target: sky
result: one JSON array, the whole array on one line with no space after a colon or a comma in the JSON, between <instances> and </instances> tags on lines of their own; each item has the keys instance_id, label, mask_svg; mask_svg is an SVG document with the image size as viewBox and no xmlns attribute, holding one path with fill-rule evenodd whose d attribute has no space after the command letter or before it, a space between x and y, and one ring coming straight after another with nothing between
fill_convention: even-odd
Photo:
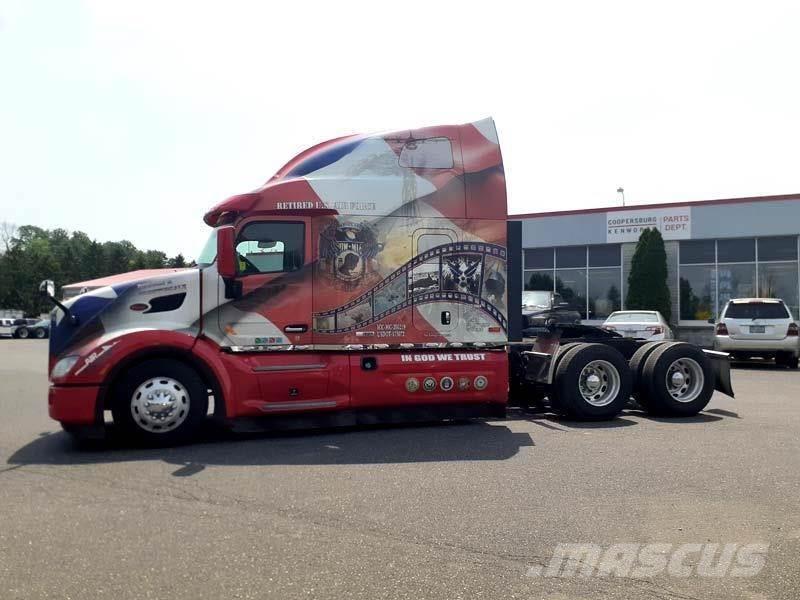
<instances>
[{"instance_id":1,"label":"sky","mask_svg":"<svg viewBox=\"0 0 800 600\"><path fill-rule=\"evenodd\" d=\"M800 192L800 35L800 2L668 2L444 2L237 2L0 0L0 221L81 230L101 241L127 239L142 248L195 257L208 233L201 215L220 199L258 187L295 154L312 144L345 134L469 122L491 115L496 121L506 169L510 213L617 206L622 185L628 205Z\"/></svg>"}]
</instances>

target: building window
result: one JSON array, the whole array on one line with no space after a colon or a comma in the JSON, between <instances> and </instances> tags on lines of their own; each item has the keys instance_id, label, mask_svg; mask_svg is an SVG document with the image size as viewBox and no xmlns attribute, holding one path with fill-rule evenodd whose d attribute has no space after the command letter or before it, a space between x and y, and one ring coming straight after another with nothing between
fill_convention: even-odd
<instances>
[{"instance_id":1,"label":"building window","mask_svg":"<svg viewBox=\"0 0 800 600\"><path fill-rule=\"evenodd\" d=\"M718 240L717 245L717 260L722 263L730 263L755 262L755 239L751 238L749 239L734 239Z\"/></svg>"},{"instance_id":2,"label":"building window","mask_svg":"<svg viewBox=\"0 0 800 600\"><path fill-rule=\"evenodd\" d=\"M800 288L798 280L798 236L776 236L778 237L681 241L680 246L679 287L680 319L686 321L703 321L716 317L730 299L748 297L773 297L783 299L795 318L800 318Z\"/></svg>"},{"instance_id":3,"label":"building window","mask_svg":"<svg viewBox=\"0 0 800 600\"><path fill-rule=\"evenodd\" d=\"M716 269L714 265L694 265L688 266L680 265L679 293L680 313L680 320L701 320L706 321L714 317L716 313Z\"/></svg>"},{"instance_id":4,"label":"building window","mask_svg":"<svg viewBox=\"0 0 800 600\"><path fill-rule=\"evenodd\" d=\"M771 298L782 298L796 320L800 317L800 309L798 299L798 269L797 262L777 262L759 264L759 296Z\"/></svg>"},{"instance_id":5,"label":"building window","mask_svg":"<svg viewBox=\"0 0 800 600\"><path fill-rule=\"evenodd\" d=\"M587 274L586 269L557 269L555 273L555 289L562 297L563 301L567 303L581 314L581 319L587 319Z\"/></svg>"},{"instance_id":6,"label":"building window","mask_svg":"<svg viewBox=\"0 0 800 600\"><path fill-rule=\"evenodd\" d=\"M759 238L758 243L758 258L759 262L774 261L796 261L798 257L797 236L780 236L782 237Z\"/></svg>"},{"instance_id":7,"label":"building window","mask_svg":"<svg viewBox=\"0 0 800 600\"><path fill-rule=\"evenodd\" d=\"M718 304L720 311L728 301L733 298L752 297L756 296L756 266L754 262L747 264L719 264L717 272L718 274Z\"/></svg>"},{"instance_id":8,"label":"building window","mask_svg":"<svg viewBox=\"0 0 800 600\"><path fill-rule=\"evenodd\" d=\"M528 271L524 272L525 281L524 282L524 290L529 291L554 291L555 289L553 270Z\"/></svg>"},{"instance_id":9,"label":"building window","mask_svg":"<svg viewBox=\"0 0 800 600\"><path fill-rule=\"evenodd\" d=\"M621 270L618 266L609 268L594 268L589 270L588 307L588 319L604 320L614 311L621 309L621 295L620 284ZM619 248L616 253L619 255Z\"/></svg>"},{"instance_id":10,"label":"building window","mask_svg":"<svg viewBox=\"0 0 800 600\"><path fill-rule=\"evenodd\" d=\"M555 291L561 294L564 301L581 314L582 319L603 321L612 311L621 309L622 281L621 248L619 244L601 245L529 249L524 250L524 289L532 291Z\"/></svg>"},{"instance_id":11,"label":"building window","mask_svg":"<svg viewBox=\"0 0 800 600\"><path fill-rule=\"evenodd\" d=\"M586 266L587 254L586 246L580 246L576 247L560 247L556 248L556 268L569 268L584 267Z\"/></svg>"},{"instance_id":12,"label":"building window","mask_svg":"<svg viewBox=\"0 0 800 600\"><path fill-rule=\"evenodd\" d=\"M536 249L528 249L524 250L524 269L548 269L552 270L554 266L554 248L538 248Z\"/></svg>"},{"instance_id":13,"label":"building window","mask_svg":"<svg viewBox=\"0 0 800 600\"><path fill-rule=\"evenodd\" d=\"M680 256L681 264L711 264L716 263L715 240L700 240L698 241L682 241L680 244Z\"/></svg>"},{"instance_id":14,"label":"building window","mask_svg":"<svg viewBox=\"0 0 800 600\"><path fill-rule=\"evenodd\" d=\"M598 267L621 266L621 254L620 245L616 244L610 244L606 245L588 246L589 260L589 267Z\"/></svg>"}]
</instances>

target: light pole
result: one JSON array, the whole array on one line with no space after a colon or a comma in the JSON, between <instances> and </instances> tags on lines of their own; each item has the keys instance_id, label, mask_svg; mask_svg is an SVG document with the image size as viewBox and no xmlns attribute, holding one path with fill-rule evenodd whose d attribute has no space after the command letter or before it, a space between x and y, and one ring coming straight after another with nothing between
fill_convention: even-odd
<instances>
[{"instance_id":1,"label":"light pole","mask_svg":"<svg viewBox=\"0 0 800 600\"><path fill-rule=\"evenodd\" d=\"M622 205L624 208L625 204L624 187L618 187L617 189L617 193L621 194L622 200Z\"/></svg>"}]
</instances>

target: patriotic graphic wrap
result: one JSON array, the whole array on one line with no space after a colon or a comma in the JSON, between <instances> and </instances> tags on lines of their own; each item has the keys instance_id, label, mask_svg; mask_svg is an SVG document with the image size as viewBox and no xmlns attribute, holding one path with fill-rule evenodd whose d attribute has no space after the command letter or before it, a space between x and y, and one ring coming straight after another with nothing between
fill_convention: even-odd
<instances>
[{"instance_id":1,"label":"patriotic graphic wrap","mask_svg":"<svg viewBox=\"0 0 800 600\"><path fill-rule=\"evenodd\" d=\"M240 298L218 309L220 329L213 336L222 344L308 345L330 347L358 344L505 343L507 333L505 232L506 228L506 191L501 154L493 122L489 119L461 126L444 126L367 136L348 136L318 145L295 157L259 190L223 201L205 215L206 222L214 226L222 220L241 224L258 216L275 221L304 216L308 243L301 271L264 278ZM308 335L285 335L284 330L293 323L308 323Z\"/></svg>"},{"instance_id":2,"label":"patriotic graphic wrap","mask_svg":"<svg viewBox=\"0 0 800 600\"><path fill-rule=\"evenodd\" d=\"M211 209L203 218L209 226L234 225L240 264L261 260L262 268L246 270L232 282L224 282L217 274L216 264L94 290L67 303L77 319L77 325L55 310L50 362L64 355L96 356L81 372L87 379L104 362L117 360L128 346L119 342L98 355L97 349L118 338L143 338L152 333L180 344L192 344L201 335L221 347L261 347L274 350L334 349L367 344L398 346L457 343L504 344L507 335L506 260L506 194L502 160L493 121L489 119L470 124L434 127L373 135L346 136L314 146L291 160L260 189L227 199ZM246 228L255 223L292 229L296 245L271 255L270 242L258 238L243 243ZM277 257L283 262L273 270L266 264ZM242 293L226 293L234 282Z\"/></svg>"},{"instance_id":3,"label":"patriotic graphic wrap","mask_svg":"<svg viewBox=\"0 0 800 600\"><path fill-rule=\"evenodd\" d=\"M457 243L438 246L417 256L368 292L335 309L314 314L315 323L314 330L320 333L345 333L376 323L389 316L403 310L431 302L454 303L478 307L493 317L503 331L507 331L505 299L505 274L506 248L492 244L476 243ZM421 270L426 266L431 266L431 270Z\"/></svg>"}]
</instances>

